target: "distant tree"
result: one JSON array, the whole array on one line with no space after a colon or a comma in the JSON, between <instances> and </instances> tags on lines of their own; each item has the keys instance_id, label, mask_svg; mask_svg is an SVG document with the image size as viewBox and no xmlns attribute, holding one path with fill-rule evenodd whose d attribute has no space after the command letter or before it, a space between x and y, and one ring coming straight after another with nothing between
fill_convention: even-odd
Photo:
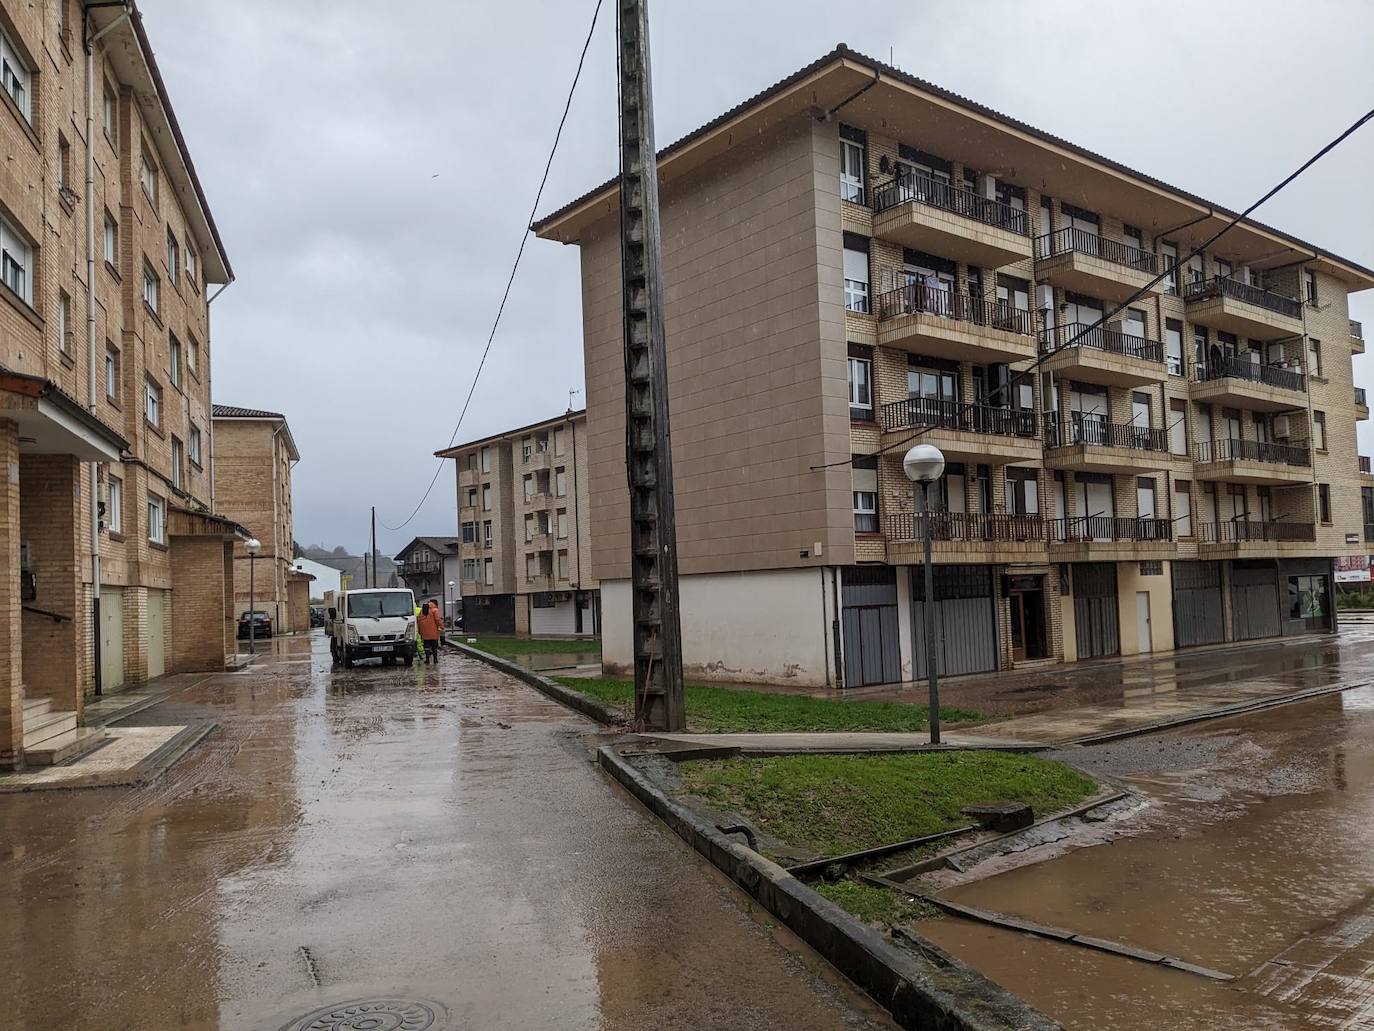
<instances>
[{"instance_id":1,"label":"distant tree","mask_svg":"<svg viewBox=\"0 0 1374 1031\"><path fill-rule=\"evenodd\" d=\"M337 546L332 549L331 556L338 558L345 558L349 557L349 552L344 546Z\"/></svg>"},{"instance_id":2,"label":"distant tree","mask_svg":"<svg viewBox=\"0 0 1374 1031\"><path fill-rule=\"evenodd\" d=\"M299 543L299 542L293 539L292 544L292 555L293 559L303 558L305 554L304 548Z\"/></svg>"}]
</instances>

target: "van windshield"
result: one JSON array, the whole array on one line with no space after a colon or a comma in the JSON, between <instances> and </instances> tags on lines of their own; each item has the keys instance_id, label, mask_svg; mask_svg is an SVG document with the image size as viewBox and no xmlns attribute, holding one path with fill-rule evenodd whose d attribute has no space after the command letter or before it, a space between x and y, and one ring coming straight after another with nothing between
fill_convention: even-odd
<instances>
[{"instance_id":1,"label":"van windshield","mask_svg":"<svg viewBox=\"0 0 1374 1031\"><path fill-rule=\"evenodd\" d=\"M348 597L348 616L361 618L374 617L401 617L414 615L414 605L411 594L402 592L363 594Z\"/></svg>"}]
</instances>

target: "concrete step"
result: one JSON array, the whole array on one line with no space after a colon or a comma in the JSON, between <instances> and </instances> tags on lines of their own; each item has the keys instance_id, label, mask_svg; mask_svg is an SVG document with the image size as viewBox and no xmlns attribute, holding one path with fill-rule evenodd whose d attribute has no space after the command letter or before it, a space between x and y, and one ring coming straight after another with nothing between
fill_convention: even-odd
<instances>
[{"instance_id":1,"label":"concrete step","mask_svg":"<svg viewBox=\"0 0 1374 1031\"><path fill-rule=\"evenodd\" d=\"M26 720L33 719L51 711L52 704L50 699L37 697L24 699L23 706L24 715Z\"/></svg>"},{"instance_id":2,"label":"concrete step","mask_svg":"<svg viewBox=\"0 0 1374 1031\"><path fill-rule=\"evenodd\" d=\"M76 729L77 719L75 711L48 711L34 718L30 718L26 710L24 728L24 747L26 751L53 738Z\"/></svg>"},{"instance_id":3,"label":"concrete step","mask_svg":"<svg viewBox=\"0 0 1374 1031\"><path fill-rule=\"evenodd\" d=\"M92 728L80 727L44 741L40 747L32 749L25 747L24 758L27 765L54 765L70 761L91 751L100 745L108 736L108 732L103 728Z\"/></svg>"}]
</instances>

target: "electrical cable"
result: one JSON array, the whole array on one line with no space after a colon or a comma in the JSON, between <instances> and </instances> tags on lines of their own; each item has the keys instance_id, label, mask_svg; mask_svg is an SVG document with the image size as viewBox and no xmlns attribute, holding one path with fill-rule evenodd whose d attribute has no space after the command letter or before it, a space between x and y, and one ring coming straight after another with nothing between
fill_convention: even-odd
<instances>
[{"instance_id":1,"label":"electrical cable","mask_svg":"<svg viewBox=\"0 0 1374 1031\"><path fill-rule=\"evenodd\" d=\"M507 303L517 271L532 229L533 225L569 113L571 104L582 73L587 53L592 40L603 0L597 0L592 17L543 173L494 321L457 422L451 435L448 447L452 447L462 425L489 353ZM422 497L408 517L395 527L384 523L384 528L389 531L401 530L412 521L426 502L436 483L447 459L440 458L434 474Z\"/></svg>"},{"instance_id":2,"label":"electrical cable","mask_svg":"<svg viewBox=\"0 0 1374 1031\"><path fill-rule=\"evenodd\" d=\"M1085 336L1105 326L1108 321L1145 295L1171 273L1183 268L1187 261L1202 253L1255 210L1273 197L1324 156L1374 117L1374 109L1365 114L1242 212L1234 217L1216 233L1174 264L1168 265L1145 285L1096 322L1082 327L1069 341L1035 359L1029 367L1014 374L1017 379L1022 378L1032 373L1048 358L1056 352L1072 346ZM919 429L904 439L880 448L874 455L883 455L906 445L938 427L931 425ZM810 472L845 465L853 465L851 459L811 466ZM1001 394L1007 387L999 386L987 398L994 398ZM1009 374L1008 383L1014 378Z\"/></svg>"}]
</instances>

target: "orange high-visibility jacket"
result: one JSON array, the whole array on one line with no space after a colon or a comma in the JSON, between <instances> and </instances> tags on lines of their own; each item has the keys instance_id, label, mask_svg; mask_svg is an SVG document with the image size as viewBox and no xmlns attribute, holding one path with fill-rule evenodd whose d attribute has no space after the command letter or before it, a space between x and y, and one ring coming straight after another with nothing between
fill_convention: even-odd
<instances>
[{"instance_id":1,"label":"orange high-visibility jacket","mask_svg":"<svg viewBox=\"0 0 1374 1031\"><path fill-rule=\"evenodd\" d=\"M430 606L429 611L420 615L418 619L418 628L421 638L426 641L436 641L440 639L443 626L442 616L434 606Z\"/></svg>"}]
</instances>

